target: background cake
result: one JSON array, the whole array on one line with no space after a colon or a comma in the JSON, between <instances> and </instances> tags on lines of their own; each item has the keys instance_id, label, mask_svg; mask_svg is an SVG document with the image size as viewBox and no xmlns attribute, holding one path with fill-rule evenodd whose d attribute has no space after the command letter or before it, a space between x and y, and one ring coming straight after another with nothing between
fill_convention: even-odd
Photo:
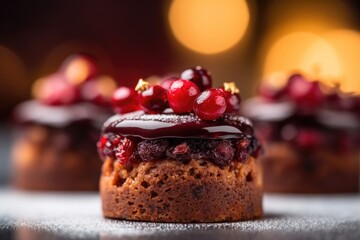
<instances>
[{"instance_id":1,"label":"background cake","mask_svg":"<svg viewBox=\"0 0 360 240\"><path fill-rule=\"evenodd\" d=\"M116 86L114 82L110 82L108 78L96 77L96 69L94 61L89 57L84 55L75 55L68 58L57 72L36 82L33 86L35 99L20 104L14 111L14 119L16 123L15 138L12 149L12 164L13 182L16 187L32 190L98 190L99 166L99 160L96 154L96 142L99 136L99 132L102 124L110 114L110 104L108 95Z\"/></svg>"},{"instance_id":2,"label":"background cake","mask_svg":"<svg viewBox=\"0 0 360 240\"><path fill-rule=\"evenodd\" d=\"M260 160L264 170L264 191L278 192L311 193L355 192L359 190L359 154L360 132L360 97L355 95L342 93L338 88L326 86L317 81L310 81L298 74L290 76L287 83L283 88L275 89L265 86L260 87L260 96L247 101L243 106L243 112L253 120L256 126L257 134L264 144L265 153Z\"/></svg>"}]
</instances>

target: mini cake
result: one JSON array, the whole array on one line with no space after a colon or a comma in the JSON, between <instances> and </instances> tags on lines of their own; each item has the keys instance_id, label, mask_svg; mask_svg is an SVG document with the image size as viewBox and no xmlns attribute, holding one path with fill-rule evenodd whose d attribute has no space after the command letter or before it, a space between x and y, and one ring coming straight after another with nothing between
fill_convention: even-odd
<instances>
[{"instance_id":1,"label":"mini cake","mask_svg":"<svg viewBox=\"0 0 360 240\"><path fill-rule=\"evenodd\" d=\"M110 99L112 91L116 88L116 84L105 77L95 77L95 65L89 57L82 55L76 55L69 58L58 72L35 82L34 89L35 100L31 100L20 104L14 111L14 118L16 122L15 139L12 149L12 160L13 182L16 187L29 190L98 190L99 169L100 165L96 150L96 144L102 124L110 115L111 111Z\"/></svg>"},{"instance_id":2,"label":"mini cake","mask_svg":"<svg viewBox=\"0 0 360 240\"><path fill-rule=\"evenodd\" d=\"M106 121L98 145L99 154L104 161L101 174L100 185L103 213L105 217L132 220L160 222L211 222L234 221L258 218L262 216L262 187L261 172L257 159L260 148L254 136L251 122L238 114L240 98L234 84L226 84L226 88L216 89L211 87L211 76L205 69L199 67L188 70L196 73L187 79L175 78L167 90L158 85L150 86L141 79L135 91L128 89L133 94L120 94L125 90L115 91L113 98L114 106L118 113ZM135 102L139 103L143 110L136 111L128 107L125 112L123 107L131 105L136 106ZM204 82L197 79L205 77ZM205 89L201 94L199 89Z\"/></svg>"},{"instance_id":3,"label":"mini cake","mask_svg":"<svg viewBox=\"0 0 360 240\"><path fill-rule=\"evenodd\" d=\"M317 81L309 81L301 75L296 74L289 77L287 84L282 88L274 89L264 85L260 89L260 96L247 101L242 107L243 113L254 121L259 139L264 143L264 155L260 158L264 171L264 190L271 192L304 193L326 193L357 192L359 188L360 101L359 96L343 93L337 88L332 88Z\"/></svg>"}]
</instances>

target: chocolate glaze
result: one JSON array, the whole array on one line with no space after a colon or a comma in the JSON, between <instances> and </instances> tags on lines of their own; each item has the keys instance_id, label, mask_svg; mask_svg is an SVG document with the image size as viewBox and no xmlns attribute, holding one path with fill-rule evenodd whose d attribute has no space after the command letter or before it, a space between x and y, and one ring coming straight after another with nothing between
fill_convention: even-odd
<instances>
[{"instance_id":1,"label":"chocolate glaze","mask_svg":"<svg viewBox=\"0 0 360 240\"><path fill-rule=\"evenodd\" d=\"M19 124L37 124L44 125L57 128L63 128L78 122L87 122L94 126L95 128L100 129L103 123L111 114L109 109L92 104L83 102L69 105L59 106L55 106L47 105L43 104L38 101L34 100L30 100L22 103L17 106L14 112L14 121Z\"/></svg>"},{"instance_id":2,"label":"chocolate glaze","mask_svg":"<svg viewBox=\"0 0 360 240\"><path fill-rule=\"evenodd\" d=\"M169 138L196 138L219 139L240 138L253 135L253 128L250 120L241 116L227 115L215 121L203 121L194 115L193 114L181 115L177 115L170 112L161 114L146 114L142 111L138 111L132 113L121 115L114 115L105 122L103 129L103 133L115 133L124 136L134 136L146 139Z\"/></svg>"},{"instance_id":3,"label":"chocolate glaze","mask_svg":"<svg viewBox=\"0 0 360 240\"><path fill-rule=\"evenodd\" d=\"M276 123L292 123L319 128L330 129L339 129L360 130L360 118L350 111L340 111L323 107L318 109L310 114L306 114L299 112L296 105L291 101L268 102L260 98L253 98L242 103L242 113L254 121L260 121Z\"/></svg>"}]
</instances>

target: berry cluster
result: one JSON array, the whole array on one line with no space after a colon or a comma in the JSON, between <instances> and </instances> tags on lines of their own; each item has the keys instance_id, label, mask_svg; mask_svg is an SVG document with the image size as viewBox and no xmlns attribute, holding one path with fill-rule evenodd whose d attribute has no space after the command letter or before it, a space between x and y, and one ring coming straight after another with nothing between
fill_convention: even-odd
<instances>
[{"instance_id":1,"label":"berry cluster","mask_svg":"<svg viewBox=\"0 0 360 240\"><path fill-rule=\"evenodd\" d=\"M225 83L223 88L212 88L212 78L210 72L199 66L197 67L188 69L182 72L180 78L174 77L165 79L158 85L149 86L149 83L140 79L134 90L126 87L121 87L114 92L112 99L112 104L115 111L120 114L137 110L141 108L148 113L160 113L169 107L177 114L184 114L194 112L200 119L209 121L218 119L225 113L234 113L239 111L241 99L239 95L239 91L236 87L234 83Z\"/></svg>"},{"instance_id":2,"label":"berry cluster","mask_svg":"<svg viewBox=\"0 0 360 240\"><path fill-rule=\"evenodd\" d=\"M161 159L170 159L186 163L193 159L208 160L219 166L226 166L233 160L243 162L250 157L249 155L256 157L260 150L254 138L232 139L225 140L211 139L178 139L174 138L168 139L156 139L150 140L132 137L126 137L108 133L101 137L97 145L99 153L102 159L110 158L119 161L122 165L131 166L142 161L155 161Z\"/></svg>"},{"instance_id":3,"label":"berry cluster","mask_svg":"<svg viewBox=\"0 0 360 240\"><path fill-rule=\"evenodd\" d=\"M105 76L98 76L95 61L93 58L87 55L77 55L79 54L70 56L66 59L57 72L36 81L33 86L33 93L34 97L44 104L51 105L67 105L83 101L90 102L102 106L110 106L110 100L112 92L116 89L116 83L111 77Z\"/></svg>"},{"instance_id":4,"label":"berry cluster","mask_svg":"<svg viewBox=\"0 0 360 240\"><path fill-rule=\"evenodd\" d=\"M280 88L274 88L268 85L262 85L259 90L259 93L261 97L269 101L277 101L288 100L293 101L301 112L307 113L315 111L321 106L338 110L342 110L360 112L360 96L346 93L340 91L338 86L334 87L329 87L318 81L310 81L300 74L293 74L288 79L284 87Z\"/></svg>"}]
</instances>

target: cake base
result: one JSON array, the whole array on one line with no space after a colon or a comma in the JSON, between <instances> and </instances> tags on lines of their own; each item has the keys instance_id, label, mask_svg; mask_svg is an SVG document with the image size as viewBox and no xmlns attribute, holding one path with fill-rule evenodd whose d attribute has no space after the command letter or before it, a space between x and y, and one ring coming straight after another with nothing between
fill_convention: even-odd
<instances>
[{"instance_id":1,"label":"cake base","mask_svg":"<svg viewBox=\"0 0 360 240\"><path fill-rule=\"evenodd\" d=\"M250 158L244 163L234 161L228 166L221 168L208 161L198 160L193 159L187 164L178 161L166 160L143 162L130 170L109 158L103 163L100 185L103 213L105 217L112 218L157 222L217 222L246 220L262 217L262 186L261 173L257 162L254 158Z\"/></svg>"},{"instance_id":2,"label":"cake base","mask_svg":"<svg viewBox=\"0 0 360 240\"><path fill-rule=\"evenodd\" d=\"M23 132L14 143L12 150L12 184L17 188L28 190L53 191L94 191L98 190L98 184L100 173L101 162L95 148L95 142L93 148L83 147L79 147L67 146L62 148L58 141L57 144L51 141L54 137L54 133L43 127L34 126L26 129ZM67 136L65 132L58 130L55 136ZM87 144L88 140L83 140Z\"/></svg>"},{"instance_id":3,"label":"cake base","mask_svg":"<svg viewBox=\"0 0 360 240\"><path fill-rule=\"evenodd\" d=\"M268 192L289 193L334 193L359 192L359 155L357 151L351 151L344 153L335 153L328 149L316 149L312 151L302 151L298 150L291 144L284 142L275 142L264 146L265 153L260 159L264 172L264 191Z\"/></svg>"}]
</instances>

